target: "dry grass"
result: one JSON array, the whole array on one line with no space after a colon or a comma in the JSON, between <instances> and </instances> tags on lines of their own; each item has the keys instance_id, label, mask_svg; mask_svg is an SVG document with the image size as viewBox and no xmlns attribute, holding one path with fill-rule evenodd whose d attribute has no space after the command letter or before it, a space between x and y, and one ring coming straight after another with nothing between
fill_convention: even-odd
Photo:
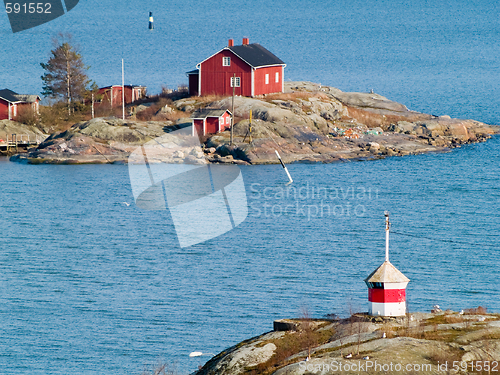
<instances>
[{"instance_id":1,"label":"dry grass","mask_svg":"<svg viewBox=\"0 0 500 375\"><path fill-rule=\"evenodd\" d=\"M86 111L77 111L73 113L69 116L66 104L59 102L61 103L56 103L51 106L40 106L39 110L40 114L40 122L44 127L47 131L52 132L64 131L69 129L72 125L80 121L89 120L90 118L90 112Z\"/></svg>"},{"instance_id":2,"label":"dry grass","mask_svg":"<svg viewBox=\"0 0 500 375\"><path fill-rule=\"evenodd\" d=\"M151 369L147 369L143 371L141 375L175 375L179 374L179 373L174 365L166 363L159 363L156 365Z\"/></svg>"},{"instance_id":3,"label":"dry grass","mask_svg":"<svg viewBox=\"0 0 500 375\"><path fill-rule=\"evenodd\" d=\"M392 338L397 336L397 329L390 323L384 323L380 329L381 332L385 333L387 338Z\"/></svg>"},{"instance_id":4,"label":"dry grass","mask_svg":"<svg viewBox=\"0 0 500 375\"><path fill-rule=\"evenodd\" d=\"M166 121L166 120L175 122L179 119L189 117L190 113L177 110L171 106L172 104L172 100L168 98L164 98L160 97L157 101L147 108L141 111L136 114L136 118L141 121ZM159 110L168 105L172 107L173 111L169 113L158 113Z\"/></svg>"},{"instance_id":5,"label":"dry grass","mask_svg":"<svg viewBox=\"0 0 500 375\"><path fill-rule=\"evenodd\" d=\"M317 98L321 100L328 101L330 98L325 94L320 92L316 92L296 91L298 92L286 93L279 93L267 94L262 98L266 101L270 102L274 100L278 100L289 101L299 102L299 99L305 100L309 100L309 98Z\"/></svg>"},{"instance_id":6,"label":"dry grass","mask_svg":"<svg viewBox=\"0 0 500 375\"><path fill-rule=\"evenodd\" d=\"M282 338L270 341L276 345L276 349L274 355L266 362L245 370L245 375L267 375L273 373L279 368L288 364L287 359L291 356L300 352L309 350L313 348L328 342L334 333L334 329L326 329L320 330L312 328L313 322L312 320L308 321L304 319L301 322L302 330L295 332L286 332Z\"/></svg>"},{"instance_id":7,"label":"dry grass","mask_svg":"<svg viewBox=\"0 0 500 375\"><path fill-rule=\"evenodd\" d=\"M17 121L26 125L30 126L34 126L38 124L40 120L38 113L32 108L30 107L21 107L18 112L18 114L15 119Z\"/></svg>"},{"instance_id":8,"label":"dry grass","mask_svg":"<svg viewBox=\"0 0 500 375\"><path fill-rule=\"evenodd\" d=\"M464 310L464 315L483 315L487 314L487 308L482 306L478 306L477 308L473 308L467 309Z\"/></svg>"},{"instance_id":9,"label":"dry grass","mask_svg":"<svg viewBox=\"0 0 500 375\"><path fill-rule=\"evenodd\" d=\"M437 351L431 354L428 358L434 365L442 364L446 363L451 364L455 361L461 361L461 360L463 353L460 349L455 348L451 348L451 351Z\"/></svg>"},{"instance_id":10,"label":"dry grass","mask_svg":"<svg viewBox=\"0 0 500 375\"><path fill-rule=\"evenodd\" d=\"M227 96L226 96L210 94L208 95L201 96L199 97L195 97L197 103L195 104L204 105L209 104L216 101L219 101L227 97Z\"/></svg>"}]
</instances>

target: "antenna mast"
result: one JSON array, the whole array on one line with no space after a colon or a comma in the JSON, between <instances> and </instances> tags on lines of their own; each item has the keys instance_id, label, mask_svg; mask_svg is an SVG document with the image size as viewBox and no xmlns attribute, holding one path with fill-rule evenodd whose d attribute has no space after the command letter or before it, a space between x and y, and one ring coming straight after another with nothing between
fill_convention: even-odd
<instances>
[{"instance_id":1,"label":"antenna mast","mask_svg":"<svg viewBox=\"0 0 500 375\"><path fill-rule=\"evenodd\" d=\"M389 212L387 211L385 211L385 217L386 227L385 232L386 230L386 248L385 261L389 262L389 230L390 226L389 217Z\"/></svg>"}]
</instances>

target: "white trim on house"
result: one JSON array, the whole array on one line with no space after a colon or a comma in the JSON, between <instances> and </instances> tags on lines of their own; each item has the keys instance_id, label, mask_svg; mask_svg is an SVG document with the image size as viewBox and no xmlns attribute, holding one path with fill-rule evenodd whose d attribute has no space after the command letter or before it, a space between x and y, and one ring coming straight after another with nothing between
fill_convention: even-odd
<instances>
[{"instance_id":1,"label":"white trim on house","mask_svg":"<svg viewBox=\"0 0 500 375\"><path fill-rule=\"evenodd\" d=\"M284 92L284 70L285 66L282 66L281 83L282 81L282 92Z\"/></svg>"},{"instance_id":2,"label":"white trim on house","mask_svg":"<svg viewBox=\"0 0 500 375\"><path fill-rule=\"evenodd\" d=\"M255 67L255 69L265 68L270 67L282 66L283 68L286 67L286 64L275 64L271 65L266 65Z\"/></svg>"},{"instance_id":3,"label":"white trim on house","mask_svg":"<svg viewBox=\"0 0 500 375\"><path fill-rule=\"evenodd\" d=\"M199 76L198 83L198 96L201 96L201 73L202 75L201 70L201 66L200 64L198 71L199 71L198 76Z\"/></svg>"},{"instance_id":4,"label":"white trim on house","mask_svg":"<svg viewBox=\"0 0 500 375\"><path fill-rule=\"evenodd\" d=\"M255 75L255 69L253 66L251 69L251 97L254 97L255 95L255 89L254 85Z\"/></svg>"}]
</instances>

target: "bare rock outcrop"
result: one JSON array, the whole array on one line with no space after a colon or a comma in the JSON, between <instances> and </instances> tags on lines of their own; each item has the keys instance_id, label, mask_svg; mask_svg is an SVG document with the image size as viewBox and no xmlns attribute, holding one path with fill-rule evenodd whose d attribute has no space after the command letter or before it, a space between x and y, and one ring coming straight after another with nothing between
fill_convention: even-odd
<instances>
[{"instance_id":1,"label":"bare rock outcrop","mask_svg":"<svg viewBox=\"0 0 500 375\"><path fill-rule=\"evenodd\" d=\"M332 87L327 87L308 82L287 82L284 93L266 95L258 98L236 97L234 101L235 124L233 128L234 144L230 146L230 130L198 138L204 147L205 161L214 163L249 164L279 163L274 150L279 150L284 162L330 162L348 160L365 160L432 152L443 152L467 143L484 141L499 131L500 127L485 124L472 120L452 119L448 116L438 117L409 110L406 106L374 93L346 93ZM125 162L134 149L166 134L180 126L190 126L189 112L197 108L204 107L232 109L232 97L207 103L207 98L193 98L177 100L170 106L164 107L165 111L176 109L186 112L186 117L175 124L171 121L159 122L124 121L113 118L99 118L76 124L65 132L52 135L35 149L10 159L32 163L102 163ZM173 160L172 155L158 156L157 160ZM250 110L252 114L251 133L250 128Z\"/></svg>"},{"instance_id":2,"label":"bare rock outcrop","mask_svg":"<svg viewBox=\"0 0 500 375\"><path fill-rule=\"evenodd\" d=\"M218 354L205 364L195 375L271 374L276 375L328 374L333 373L360 374L391 374L412 373L435 374L458 374L474 372L478 365L498 368L500 355L500 316L496 314L487 314L478 310L476 312L463 314L450 311L435 313L415 313L398 318L371 317L364 314L356 314L345 320L321 320L301 319L281 321L274 327L288 327L288 330L278 330L243 342Z\"/></svg>"},{"instance_id":3,"label":"bare rock outcrop","mask_svg":"<svg viewBox=\"0 0 500 375\"><path fill-rule=\"evenodd\" d=\"M254 164L276 163L275 149L279 151L286 162L304 161L309 162L328 162L352 159L370 159L421 153L446 151L466 143L483 141L499 131L498 127L485 124L472 120L451 119L448 115L439 117L408 110L406 106L374 93L345 93L335 88L321 86L307 82L288 82L286 86L286 92L282 94L272 94L259 98L235 97L235 116L238 121L234 127L234 140L235 144L233 157ZM214 148L229 143L229 131L211 136L206 145ZM209 104L213 107L230 109L232 105L231 98L226 98ZM209 154L209 161L220 162L216 154ZM251 135L249 116L251 110L253 119ZM380 145L374 148L373 143Z\"/></svg>"},{"instance_id":4,"label":"bare rock outcrop","mask_svg":"<svg viewBox=\"0 0 500 375\"><path fill-rule=\"evenodd\" d=\"M125 121L114 118L98 118L78 123L74 125L67 131L51 135L34 150L13 156L10 160L17 161L23 161L34 164L44 163L67 164L106 163L125 163L133 150L143 144L165 134L165 128L173 124L169 122L153 122Z\"/></svg>"}]
</instances>

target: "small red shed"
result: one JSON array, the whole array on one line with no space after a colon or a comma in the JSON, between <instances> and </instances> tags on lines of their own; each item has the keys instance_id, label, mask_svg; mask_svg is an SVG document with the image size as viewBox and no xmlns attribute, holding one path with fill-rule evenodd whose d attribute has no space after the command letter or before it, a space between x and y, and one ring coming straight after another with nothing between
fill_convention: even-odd
<instances>
[{"instance_id":1,"label":"small red shed","mask_svg":"<svg viewBox=\"0 0 500 375\"><path fill-rule=\"evenodd\" d=\"M0 90L0 120L6 119L11 120L15 119L22 110L26 108L31 109L38 113L39 109L39 103L41 99L38 95L16 94L18 93L8 89Z\"/></svg>"},{"instance_id":2,"label":"small red shed","mask_svg":"<svg viewBox=\"0 0 500 375\"><path fill-rule=\"evenodd\" d=\"M102 96L97 105L106 105L110 107L117 107L122 105L122 85L113 85L99 88L98 95ZM124 86L125 98L125 104L132 103L144 97L145 95L146 87L140 86L126 85Z\"/></svg>"},{"instance_id":3,"label":"small red shed","mask_svg":"<svg viewBox=\"0 0 500 375\"><path fill-rule=\"evenodd\" d=\"M227 129L231 126L231 112L227 110L223 109L200 109L195 112L190 116L193 121L192 135L195 136L195 128L198 135L214 134L223 131Z\"/></svg>"},{"instance_id":4,"label":"small red shed","mask_svg":"<svg viewBox=\"0 0 500 375\"><path fill-rule=\"evenodd\" d=\"M284 69L286 65L284 62L258 43L249 44L249 38L244 38L241 46L234 46L233 39L229 40L228 46L199 63L196 70L187 72L189 79L189 95L208 95L212 94L228 96L233 94L233 86L236 95L251 97L284 91Z\"/></svg>"}]
</instances>

